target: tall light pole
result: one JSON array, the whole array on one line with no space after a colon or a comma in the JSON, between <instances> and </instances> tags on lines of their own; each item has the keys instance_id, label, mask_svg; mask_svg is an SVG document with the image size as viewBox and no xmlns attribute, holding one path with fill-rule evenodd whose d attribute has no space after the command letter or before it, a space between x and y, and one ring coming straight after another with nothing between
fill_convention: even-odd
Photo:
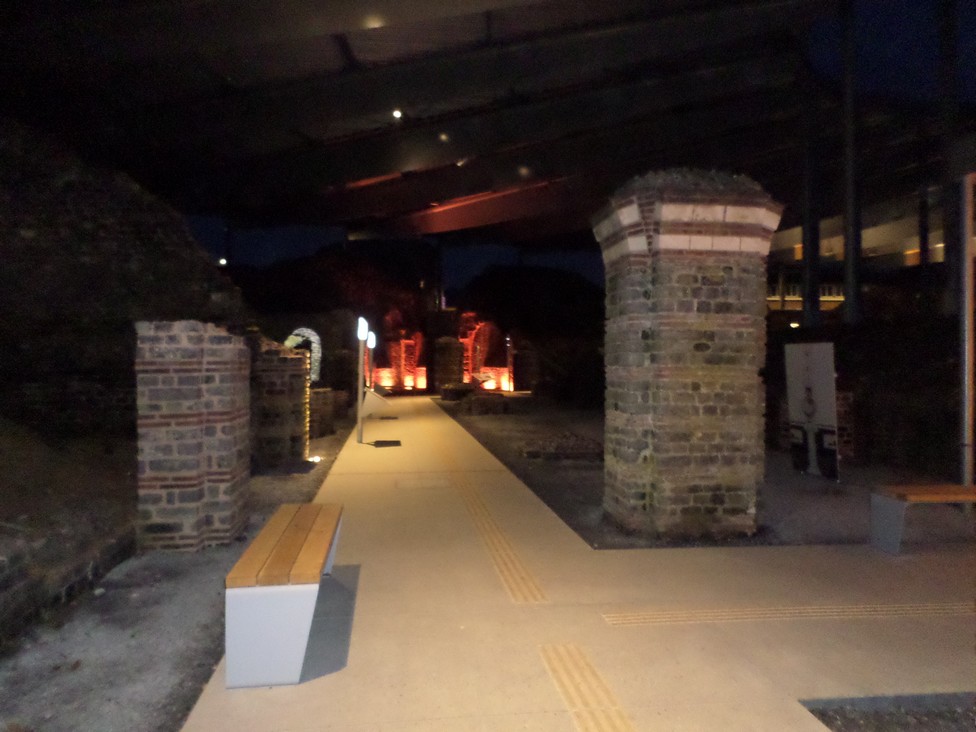
<instances>
[{"instance_id":1,"label":"tall light pole","mask_svg":"<svg viewBox=\"0 0 976 732\"><path fill-rule=\"evenodd\" d=\"M358 350L357 369L356 400L357 434L357 442L362 443L363 432L362 419L363 400L365 395L364 384L364 355L365 345L369 332L368 322L363 317L359 317L357 327Z\"/></svg>"},{"instance_id":2,"label":"tall light pole","mask_svg":"<svg viewBox=\"0 0 976 732\"><path fill-rule=\"evenodd\" d=\"M366 346L368 355L367 360L367 382L368 388L372 389L373 385L374 368L373 361L373 353L376 343L376 334L369 330L367 337Z\"/></svg>"},{"instance_id":3,"label":"tall light pole","mask_svg":"<svg viewBox=\"0 0 976 732\"><path fill-rule=\"evenodd\" d=\"M506 356L507 378L508 382L506 391L515 392L514 385L513 350L512 345L512 340L509 334L506 338Z\"/></svg>"}]
</instances>

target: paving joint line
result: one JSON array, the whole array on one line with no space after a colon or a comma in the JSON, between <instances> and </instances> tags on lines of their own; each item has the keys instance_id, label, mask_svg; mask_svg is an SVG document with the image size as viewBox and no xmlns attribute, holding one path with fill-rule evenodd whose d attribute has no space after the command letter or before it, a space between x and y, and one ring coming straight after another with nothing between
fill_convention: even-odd
<instances>
[{"instance_id":1,"label":"paving joint line","mask_svg":"<svg viewBox=\"0 0 976 732\"><path fill-rule=\"evenodd\" d=\"M617 613L608 613L601 615L609 626L621 626L687 624L784 620L876 619L910 617L940 617L976 614L976 602L952 602L945 603L850 605L774 607L762 608L726 608L699 610L653 610Z\"/></svg>"}]
</instances>

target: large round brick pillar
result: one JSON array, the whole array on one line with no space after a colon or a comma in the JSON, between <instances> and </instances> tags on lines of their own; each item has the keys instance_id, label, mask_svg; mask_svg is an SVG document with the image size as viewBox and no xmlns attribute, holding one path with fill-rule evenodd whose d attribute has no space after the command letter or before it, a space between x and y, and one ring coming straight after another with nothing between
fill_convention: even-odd
<instances>
[{"instance_id":1,"label":"large round brick pillar","mask_svg":"<svg viewBox=\"0 0 976 732\"><path fill-rule=\"evenodd\" d=\"M764 394L758 373L765 361L766 264L770 240L780 220L781 207L749 178L712 172L673 170L636 177L613 195L609 206L594 219L594 232L603 252L606 276L606 400L604 509L623 527L669 536L749 534L755 531L756 493L764 468Z\"/></svg>"}]
</instances>

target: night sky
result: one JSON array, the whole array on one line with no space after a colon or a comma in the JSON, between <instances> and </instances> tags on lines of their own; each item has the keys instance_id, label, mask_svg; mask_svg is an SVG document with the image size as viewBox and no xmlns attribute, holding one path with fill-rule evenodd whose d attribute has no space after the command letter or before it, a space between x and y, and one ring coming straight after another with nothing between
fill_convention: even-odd
<instances>
[{"instance_id":1,"label":"night sky","mask_svg":"<svg viewBox=\"0 0 976 732\"><path fill-rule=\"evenodd\" d=\"M208 217L190 217L187 221L191 231L215 262L225 256L231 264L264 268L276 262L312 256L324 248L340 246L347 241L344 229L302 226L267 229L234 229L228 237L223 219ZM603 268L601 254L594 239L592 249L561 251L524 249L502 241L472 236L469 244L443 246L441 260L443 285L446 290L456 290L464 287L475 277L493 266L539 266L565 270L582 276L594 284L603 287ZM350 242L349 247L369 247L368 243Z\"/></svg>"}]
</instances>

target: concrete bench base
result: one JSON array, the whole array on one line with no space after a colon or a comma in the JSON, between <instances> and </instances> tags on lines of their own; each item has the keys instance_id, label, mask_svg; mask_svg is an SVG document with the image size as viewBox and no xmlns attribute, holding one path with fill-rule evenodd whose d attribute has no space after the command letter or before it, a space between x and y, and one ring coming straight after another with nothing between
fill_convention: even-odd
<instances>
[{"instance_id":1,"label":"concrete bench base","mask_svg":"<svg viewBox=\"0 0 976 732\"><path fill-rule=\"evenodd\" d=\"M299 682L319 588L318 584L228 589L225 595L225 609L226 685L229 688L294 684Z\"/></svg>"},{"instance_id":2,"label":"concrete bench base","mask_svg":"<svg viewBox=\"0 0 976 732\"><path fill-rule=\"evenodd\" d=\"M341 525L341 507L286 505L272 517L228 575L225 596L225 618L226 686L230 688L297 684L300 680L321 578L331 572Z\"/></svg>"},{"instance_id":3,"label":"concrete bench base","mask_svg":"<svg viewBox=\"0 0 976 732\"><path fill-rule=\"evenodd\" d=\"M889 554L900 554L904 531L906 510L910 504L927 503L931 504L946 503L961 503L969 509L976 500L976 493L961 486L943 486L889 487L871 494L871 541L873 546Z\"/></svg>"}]
</instances>

